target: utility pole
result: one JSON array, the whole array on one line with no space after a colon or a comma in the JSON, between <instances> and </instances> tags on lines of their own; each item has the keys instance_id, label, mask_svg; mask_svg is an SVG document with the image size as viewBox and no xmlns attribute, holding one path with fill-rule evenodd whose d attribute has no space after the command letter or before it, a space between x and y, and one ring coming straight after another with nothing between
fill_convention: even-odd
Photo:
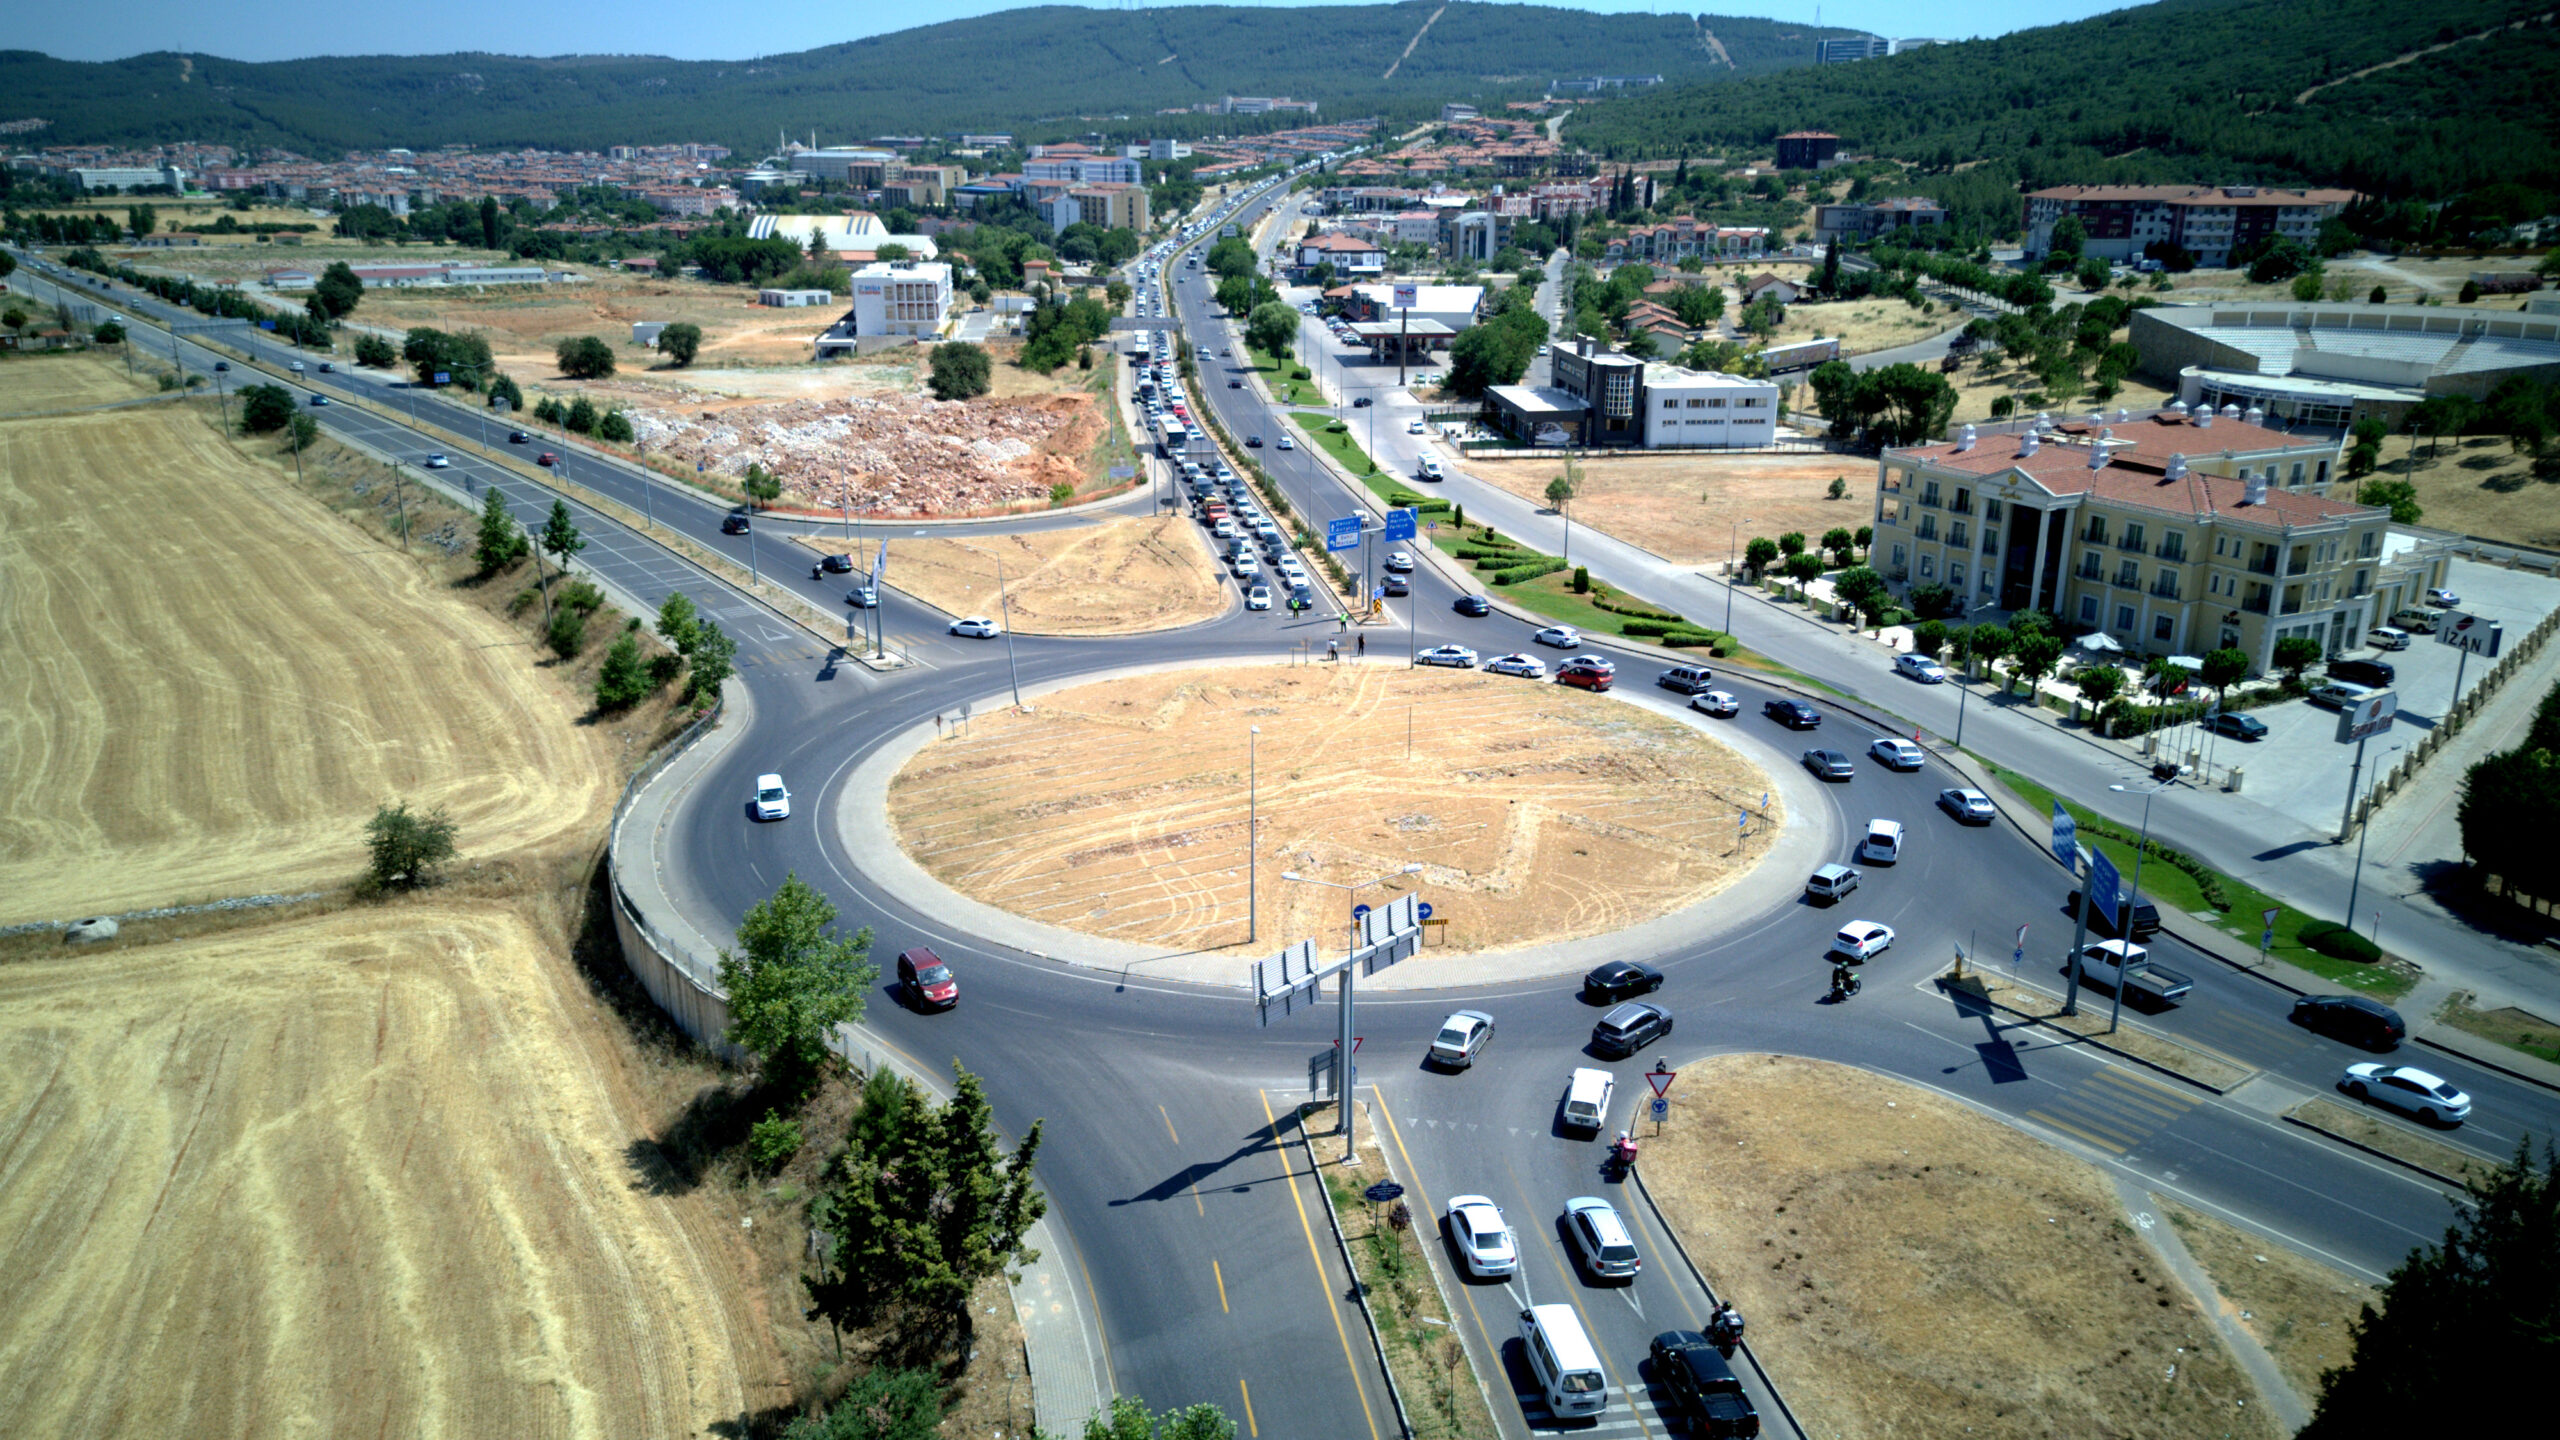
<instances>
[{"instance_id":1,"label":"utility pole","mask_svg":"<svg viewBox=\"0 0 2560 1440\"><path fill-rule=\"evenodd\" d=\"M1001 556L998 556L1000 616L999 623L1005 642L1015 708L1020 711L1022 705L1012 629L1009 612L1009 600L1006 596Z\"/></svg>"}]
</instances>

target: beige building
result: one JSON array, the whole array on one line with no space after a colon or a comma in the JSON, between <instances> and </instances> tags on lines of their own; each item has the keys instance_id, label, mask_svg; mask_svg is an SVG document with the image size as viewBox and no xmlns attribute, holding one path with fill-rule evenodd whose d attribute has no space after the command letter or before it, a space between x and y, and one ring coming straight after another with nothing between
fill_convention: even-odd
<instances>
[{"instance_id":1,"label":"beige building","mask_svg":"<svg viewBox=\"0 0 2560 1440\"><path fill-rule=\"evenodd\" d=\"M2197 655L2228 646L2243 649L2260 672L2270 668L2275 641L2294 634L2315 638L2331 653L2358 645L2367 630L2442 582L2449 555L2439 543L2390 526L2388 511L2353 503L2340 479L2342 441L2271 430L2260 413L2171 407L2154 412L1965 427L1953 442L1886 450L1880 459L1872 565L1901 592L1922 584L1947 584L1973 611L2043 608L2077 629L2102 631L2136 655Z\"/></svg>"}]
</instances>

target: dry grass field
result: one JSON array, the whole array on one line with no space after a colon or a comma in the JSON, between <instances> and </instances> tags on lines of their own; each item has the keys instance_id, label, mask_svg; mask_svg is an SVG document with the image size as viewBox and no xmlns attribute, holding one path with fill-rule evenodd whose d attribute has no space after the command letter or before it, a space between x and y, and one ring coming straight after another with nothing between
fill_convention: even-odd
<instances>
[{"instance_id":1,"label":"dry grass field","mask_svg":"<svg viewBox=\"0 0 2560 1440\"><path fill-rule=\"evenodd\" d=\"M1014 629L1028 634L1121 634L1166 629L1210 619L1224 613L1233 593L1194 523L1179 514L1139 518L1112 518L1087 526L1014 534L960 534L949 537L889 541L891 586L954 616L996 615L999 560ZM841 538L802 540L820 554L843 549Z\"/></svg>"},{"instance_id":2,"label":"dry grass field","mask_svg":"<svg viewBox=\"0 0 2560 1440\"><path fill-rule=\"evenodd\" d=\"M631 325L636 322L692 322L703 329L699 366L809 363L812 338L851 306L784 309L758 306L753 288L658 278L653 275L580 265L566 267L587 278L581 283L455 291L433 288L369 291L354 320L396 332L414 326L485 332L501 366L526 382L554 375L554 348L564 340L592 334L614 346L621 364L636 371L658 363L654 352L631 344ZM398 255L376 255L377 263L417 263L448 258L450 252L421 253L413 249Z\"/></svg>"},{"instance_id":3,"label":"dry grass field","mask_svg":"<svg viewBox=\"0 0 2560 1440\"><path fill-rule=\"evenodd\" d=\"M1506 948L1607 931L1663 915L1711 894L1761 858L1785 817L1775 812L1736 847L1734 817L1769 789L1762 772L1701 731L1628 705L1549 684L1393 663L1196 670L1119 678L1040 697L1036 714L990 713L914 758L890 788L890 820L901 842L937 879L974 898L1047 923L1124 941L1213 948L1246 939L1248 771L1258 774L1260 916L1273 922L1261 943L1338 935L1342 893L1280 878L1291 869L1327 881L1367 880L1415 861L1452 951Z\"/></svg>"},{"instance_id":4,"label":"dry grass field","mask_svg":"<svg viewBox=\"0 0 2560 1440\"><path fill-rule=\"evenodd\" d=\"M441 603L437 579L290 488L272 458L250 458L183 406L0 424L0 923L66 918L162 903L328 887L363 868L362 825L381 802L448 808L469 852L485 854L588 831L619 785L609 756L570 725L577 711L540 671L521 633L473 607Z\"/></svg>"},{"instance_id":5,"label":"dry grass field","mask_svg":"<svg viewBox=\"0 0 2560 1440\"><path fill-rule=\"evenodd\" d=\"M1726 1055L1689 1068L1714 1103L1677 1108L1659 1138L1645 1141L1644 1180L1708 1279L1750 1318L1752 1340L1811 1433L1851 1440L1898 1436L2276 1437L2281 1431L2204 1313L2127 1222L2113 1187L2092 1167L1948 1099L1842 1065L1762 1055Z\"/></svg>"},{"instance_id":6,"label":"dry grass field","mask_svg":"<svg viewBox=\"0 0 2560 1440\"><path fill-rule=\"evenodd\" d=\"M28 354L0 360L0 417L93 407L159 393L156 382L148 375L129 377L122 359L103 360L100 352L98 353Z\"/></svg>"},{"instance_id":7,"label":"dry grass field","mask_svg":"<svg viewBox=\"0 0 2560 1440\"><path fill-rule=\"evenodd\" d=\"M2444 438L2440 443L2419 439L2412 464L2410 437L2395 435L2384 441L2385 464L2374 479L2411 481L2423 510L2421 524L2499 541L2560 548L2560 508L2552 502L2560 487L2535 477L2531 458L2517 454L2503 437Z\"/></svg>"},{"instance_id":8,"label":"dry grass field","mask_svg":"<svg viewBox=\"0 0 2560 1440\"><path fill-rule=\"evenodd\" d=\"M2151 1200L2213 1283L2225 1308L2269 1353L2306 1405L2317 1399L2321 1372L2346 1364L2351 1354L2350 1324L2378 1292L2336 1271L2203 1213L2153 1194Z\"/></svg>"},{"instance_id":9,"label":"dry grass field","mask_svg":"<svg viewBox=\"0 0 2560 1440\"><path fill-rule=\"evenodd\" d=\"M1958 372L1947 377L1957 390L1958 402L1949 424L1990 420L1993 400L2007 395L2016 407L2016 418L2026 418L2042 410L2059 417L2084 416L2099 405L2084 394L2067 403L2051 401L2043 405L2028 405L2025 398L2039 392L2040 381L2025 368L2002 363L1986 371L1978 360L1968 360ZM2139 416L2174 401L2176 393L2128 376L2103 407L2110 414L2122 407Z\"/></svg>"},{"instance_id":10,"label":"dry grass field","mask_svg":"<svg viewBox=\"0 0 2560 1440\"><path fill-rule=\"evenodd\" d=\"M723 1205L654 1195L624 1153L642 1134L631 1078L572 968L501 903L433 899L180 942L0 966L0 1400L27 1434L695 1436L747 1409L740 1351L771 1355L735 1218Z\"/></svg>"},{"instance_id":11,"label":"dry grass field","mask_svg":"<svg viewBox=\"0 0 2560 1440\"><path fill-rule=\"evenodd\" d=\"M1801 531L1815 540L1835 526L1851 529L1872 522L1875 461L1849 454L1714 455L1679 453L1582 461L1582 493L1572 502L1572 519L1680 564L1722 563L1730 548L1751 538ZM1463 463L1467 473L1543 505L1546 486L1561 470L1561 461L1552 455L1514 460L1477 457ZM1847 479L1847 495L1838 501L1826 497L1834 477Z\"/></svg>"},{"instance_id":12,"label":"dry grass field","mask_svg":"<svg viewBox=\"0 0 2560 1440\"><path fill-rule=\"evenodd\" d=\"M1785 320L1767 342L1780 346L1825 337L1840 339L1842 356L1855 356L1915 343L1966 322L1966 313L1935 304L1927 314L1898 299L1863 299L1850 301L1811 301L1787 307ZM1740 314L1730 304L1728 314Z\"/></svg>"}]
</instances>

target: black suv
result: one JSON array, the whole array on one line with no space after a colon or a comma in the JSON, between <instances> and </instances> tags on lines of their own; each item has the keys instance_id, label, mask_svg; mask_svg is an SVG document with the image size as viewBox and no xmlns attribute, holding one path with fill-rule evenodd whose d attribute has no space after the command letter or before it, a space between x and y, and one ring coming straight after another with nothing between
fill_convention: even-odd
<instances>
[{"instance_id":1,"label":"black suv","mask_svg":"<svg viewBox=\"0 0 2560 1440\"><path fill-rule=\"evenodd\" d=\"M2330 678L2378 689L2387 688L2394 684L2396 672L2391 664L2376 660L2354 659L2332 661L2326 669Z\"/></svg>"},{"instance_id":2,"label":"black suv","mask_svg":"<svg viewBox=\"0 0 2560 1440\"><path fill-rule=\"evenodd\" d=\"M2137 942L2146 940L2159 933L2161 927L2159 911L2152 902L2138 901L2134 904L2130 939ZM2100 935L2115 937L2115 928L2105 910L2097 909L2090 915L2089 930ZM2067 915L2077 917L2081 893L2076 889L2067 893L2063 908Z\"/></svg>"},{"instance_id":3,"label":"black suv","mask_svg":"<svg viewBox=\"0 0 2560 1440\"><path fill-rule=\"evenodd\" d=\"M721 533L733 535L750 533L751 524L749 516L743 512L732 512L723 519Z\"/></svg>"},{"instance_id":4,"label":"black suv","mask_svg":"<svg viewBox=\"0 0 2560 1440\"><path fill-rule=\"evenodd\" d=\"M1644 1002L1628 1002L1612 1009L1596 1024L1591 1041L1592 1051L1604 1057L1623 1057L1632 1055L1651 1042L1669 1035L1673 1027L1673 1016L1657 1005Z\"/></svg>"},{"instance_id":5,"label":"black suv","mask_svg":"<svg viewBox=\"0 0 2560 1440\"><path fill-rule=\"evenodd\" d=\"M853 572L854 562L850 554L831 554L824 557L822 563L824 570L828 573L844 574Z\"/></svg>"},{"instance_id":6,"label":"black suv","mask_svg":"<svg viewBox=\"0 0 2560 1440\"><path fill-rule=\"evenodd\" d=\"M1747 1440L1761 1433L1760 1419L1727 1361L1707 1337L1694 1331L1668 1331L1654 1337L1650 1349L1657 1383L1670 1394L1674 1407L1688 1418L1695 1434L1723 1439Z\"/></svg>"},{"instance_id":7,"label":"black suv","mask_svg":"<svg viewBox=\"0 0 2560 1440\"><path fill-rule=\"evenodd\" d=\"M2406 1034L2404 1021L2394 1010L2364 996L2315 995L2296 1000L2289 1016L2296 1023L2373 1051L2385 1051L2395 1048Z\"/></svg>"},{"instance_id":8,"label":"black suv","mask_svg":"<svg viewBox=\"0 0 2560 1440\"><path fill-rule=\"evenodd\" d=\"M1764 715L1792 729L1802 730L1816 728L1821 724L1822 714L1810 704L1800 701L1784 699L1774 699L1764 703Z\"/></svg>"}]
</instances>

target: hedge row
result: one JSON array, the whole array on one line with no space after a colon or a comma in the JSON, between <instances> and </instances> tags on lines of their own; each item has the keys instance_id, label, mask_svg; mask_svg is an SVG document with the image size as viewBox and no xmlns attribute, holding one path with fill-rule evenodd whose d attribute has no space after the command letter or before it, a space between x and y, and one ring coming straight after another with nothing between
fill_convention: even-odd
<instances>
[{"instance_id":1,"label":"hedge row","mask_svg":"<svg viewBox=\"0 0 2560 1440\"><path fill-rule=\"evenodd\" d=\"M1453 557L1465 560L1492 559L1511 559L1516 563L1531 558L1540 558L1533 552L1509 545L1493 546L1473 544L1460 544L1451 549Z\"/></svg>"},{"instance_id":2,"label":"hedge row","mask_svg":"<svg viewBox=\"0 0 2560 1440\"><path fill-rule=\"evenodd\" d=\"M1525 564L1517 565L1495 571L1492 576L1492 583L1498 586L1507 586L1539 578L1566 569L1566 562L1560 559L1547 559ZM1484 568L1481 561L1478 568Z\"/></svg>"},{"instance_id":3,"label":"hedge row","mask_svg":"<svg viewBox=\"0 0 2560 1440\"><path fill-rule=\"evenodd\" d=\"M1713 656L1722 657L1726 654L1725 637L1718 632L1684 628L1667 631L1660 638L1662 644L1674 647L1709 647Z\"/></svg>"},{"instance_id":4,"label":"hedge row","mask_svg":"<svg viewBox=\"0 0 2560 1440\"><path fill-rule=\"evenodd\" d=\"M2297 932L2300 942L2321 954L2356 963L2377 963L2382 957L2373 941L2345 926L2325 920L2312 920L2304 923Z\"/></svg>"},{"instance_id":5,"label":"hedge row","mask_svg":"<svg viewBox=\"0 0 2560 1440\"><path fill-rule=\"evenodd\" d=\"M2088 819L2080 822L2082 831L2133 846L2153 859L2179 869L2195 879L2204 900L2218 912L2229 912L2233 904L2218 874L2193 857L2154 841L2145 843L2137 832L2122 830L2102 820Z\"/></svg>"},{"instance_id":6,"label":"hedge row","mask_svg":"<svg viewBox=\"0 0 2560 1440\"><path fill-rule=\"evenodd\" d=\"M1678 624L1684 618L1678 614L1640 603L1615 601L1595 586L1589 602L1603 610L1644 620L1658 620Z\"/></svg>"}]
</instances>

